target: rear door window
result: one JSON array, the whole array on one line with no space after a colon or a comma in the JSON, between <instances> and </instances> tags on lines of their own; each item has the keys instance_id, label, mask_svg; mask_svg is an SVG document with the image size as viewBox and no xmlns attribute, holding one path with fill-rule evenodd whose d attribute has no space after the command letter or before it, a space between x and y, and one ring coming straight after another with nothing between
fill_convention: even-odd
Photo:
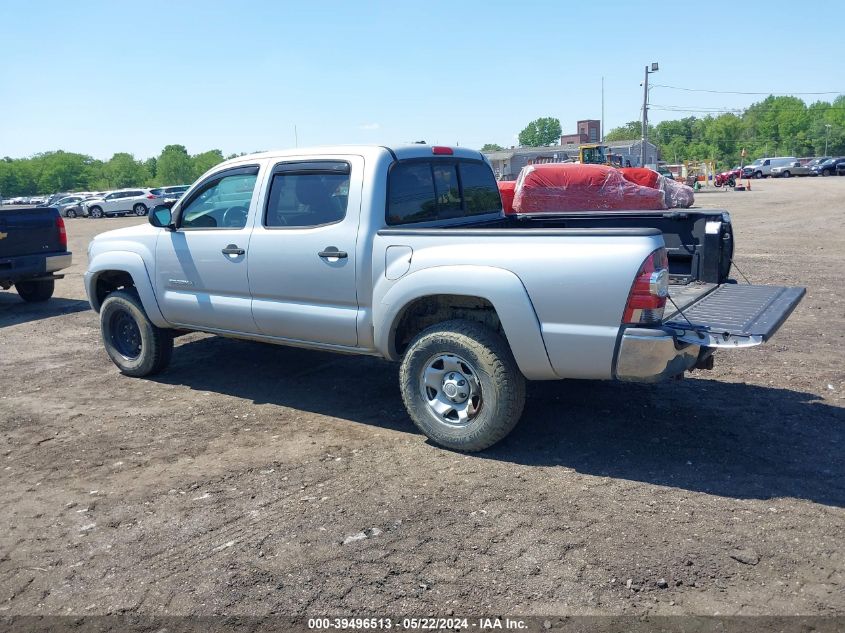
<instances>
[{"instance_id":1,"label":"rear door window","mask_svg":"<svg viewBox=\"0 0 845 633\"><path fill-rule=\"evenodd\" d=\"M315 227L341 222L346 216L350 182L350 164L340 161L314 161L305 163L284 163L276 166L271 183L265 213L265 226L272 228Z\"/></svg>"},{"instance_id":2,"label":"rear door window","mask_svg":"<svg viewBox=\"0 0 845 633\"><path fill-rule=\"evenodd\" d=\"M392 167L389 176L386 220L389 225L406 224L451 219L490 213L500 213L502 208L500 196L492 171L483 161L459 160L411 160L399 162Z\"/></svg>"}]
</instances>

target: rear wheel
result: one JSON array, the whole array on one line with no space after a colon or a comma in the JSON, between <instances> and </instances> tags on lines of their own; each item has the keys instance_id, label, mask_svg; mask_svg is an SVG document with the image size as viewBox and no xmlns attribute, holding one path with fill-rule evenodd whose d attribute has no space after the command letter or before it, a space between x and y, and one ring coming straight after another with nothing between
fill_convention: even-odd
<instances>
[{"instance_id":1,"label":"rear wheel","mask_svg":"<svg viewBox=\"0 0 845 633\"><path fill-rule=\"evenodd\" d=\"M20 297L27 302L43 302L48 300L54 294L55 282L52 278L47 280L43 280L21 281L15 284L16 289Z\"/></svg>"},{"instance_id":2,"label":"rear wheel","mask_svg":"<svg viewBox=\"0 0 845 633\"><path fill-rule=\"evenodd\" d=\"M145 216L147 213L147 207L143 204L139 203L133 206L133 210L136 216Z\"/></svg>"},{"instance_id":3,"label":"rear wheel","mask_svg":"<svg viewBox=\"0 0 845 633\"><path fill-rule=\"evenodd\" d=\"M157 327L149 319L135 290L118 290L108 295L101 307L100 316L101 333L105 348L109 356L122 373L135 377L148 376L159 372L166 368L172 356L173 338L171 331Z\"/></svg>"},{"instance_id":4,"label":"rear wheel","mask_svg":"<svg viewBox=\"0 0 845 633\"><path fill-rule=\"evenodd\" d=\"M77 212L73 209L68 209L65 214L67 218L76 218L77 216Z\"/></svg>"},{"instance_id":5,"label":"rear wheel","mask_svg":"<svg viewBox=\"0 0 845 633\"><path fill-rule=\"evenodd\" d=\"M516 364L507 342L496 332L478 323L464 320L452 320L432 326L421 333L412 341L403 359L400 370L400 386L404 403L415 425L430 439L441 446L460 451L478 451L488 448L505 437L518 423L525 402L525 380Z\"/></svg>"}]
</instances>

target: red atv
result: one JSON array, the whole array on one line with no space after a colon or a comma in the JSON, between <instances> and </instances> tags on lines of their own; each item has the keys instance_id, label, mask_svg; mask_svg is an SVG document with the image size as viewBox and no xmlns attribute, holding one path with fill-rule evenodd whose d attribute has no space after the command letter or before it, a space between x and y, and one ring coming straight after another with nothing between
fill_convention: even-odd
<instances>
[{"instance_id":1,"label":"red atv","mask_svg":"<svg viewBox=\"0 0 845 633\"><path fill-rule=\"evenodd\" d=\"M725 186L732 187L736 186L736 181L740 179L742 171L740 167L735 167L734 169L717 174L714 179L714 186L719 187Z\"/></svg>"}]
</instances>

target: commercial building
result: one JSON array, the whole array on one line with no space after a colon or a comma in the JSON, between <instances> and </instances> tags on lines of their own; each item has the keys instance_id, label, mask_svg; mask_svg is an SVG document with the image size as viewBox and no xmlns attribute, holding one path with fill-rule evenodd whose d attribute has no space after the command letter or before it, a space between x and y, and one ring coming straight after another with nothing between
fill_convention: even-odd
<instances>
[{"instance_id":1,"label":"commercial building","mask_svg":"<svg viewBox=\"0 0 845 633\"><path fill-rule=\"evenodd\" d=\"M595 143L599 143L601 139L601 121L597 120L581 120L577 122L577 132L573 134L563 135L560 138L560 145L564 147L569 146L574 147L577 151L577 146L584 144Z\"/></svg>"},{"instance_id":2,"label":"commercial building","mask_svg":"<svg viewBox=\"0 0 845 633\"><path fill-rule=\"evenodd\" d=\"M494 152L485 153L498 180L516 180L522 168L528 165L535 164L561 162L570 162L578 159L578 149L565 149L559 146L548 146L546 147L523 147Z\"/></svg>"}]
</instances>

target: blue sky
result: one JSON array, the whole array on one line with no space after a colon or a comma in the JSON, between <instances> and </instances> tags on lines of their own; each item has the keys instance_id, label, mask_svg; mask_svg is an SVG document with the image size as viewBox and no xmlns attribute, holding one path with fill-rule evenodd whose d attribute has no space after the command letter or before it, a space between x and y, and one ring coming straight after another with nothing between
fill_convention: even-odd
<instances>
[{"instance_id":1,"label":"blue sky","mask_svg":"<svg viewBox=\"0 0 845 633\"><path fill-rule=\"evenodd\" d=\"M841 16L795 0L736 3L580 2L409 1L363 2L136 0L132 2L0 0L0 23L3 31L0 70L0 154L18 157L56 149L83 152L105 160L118 150L143 158L157 155L165 144L182 143L193 153L218 148L227 153L295 146L294 125L301 146L337 143L400 143L418 140L478 147L487 141L512 146L517 132L540 115L560 118L565 133L574 131L576 119L601 117L601 77L605 76L606 130L640 117L643 67L654 60L661 66L652 83L723 91L774 92L845 91L845 73L840 52L845 33ZM651 103L695 109L744 107L763 97L676 91L658 87L651 90ZM651 122L688 114L652 110Z\"/></svg>"}]
</instances>

